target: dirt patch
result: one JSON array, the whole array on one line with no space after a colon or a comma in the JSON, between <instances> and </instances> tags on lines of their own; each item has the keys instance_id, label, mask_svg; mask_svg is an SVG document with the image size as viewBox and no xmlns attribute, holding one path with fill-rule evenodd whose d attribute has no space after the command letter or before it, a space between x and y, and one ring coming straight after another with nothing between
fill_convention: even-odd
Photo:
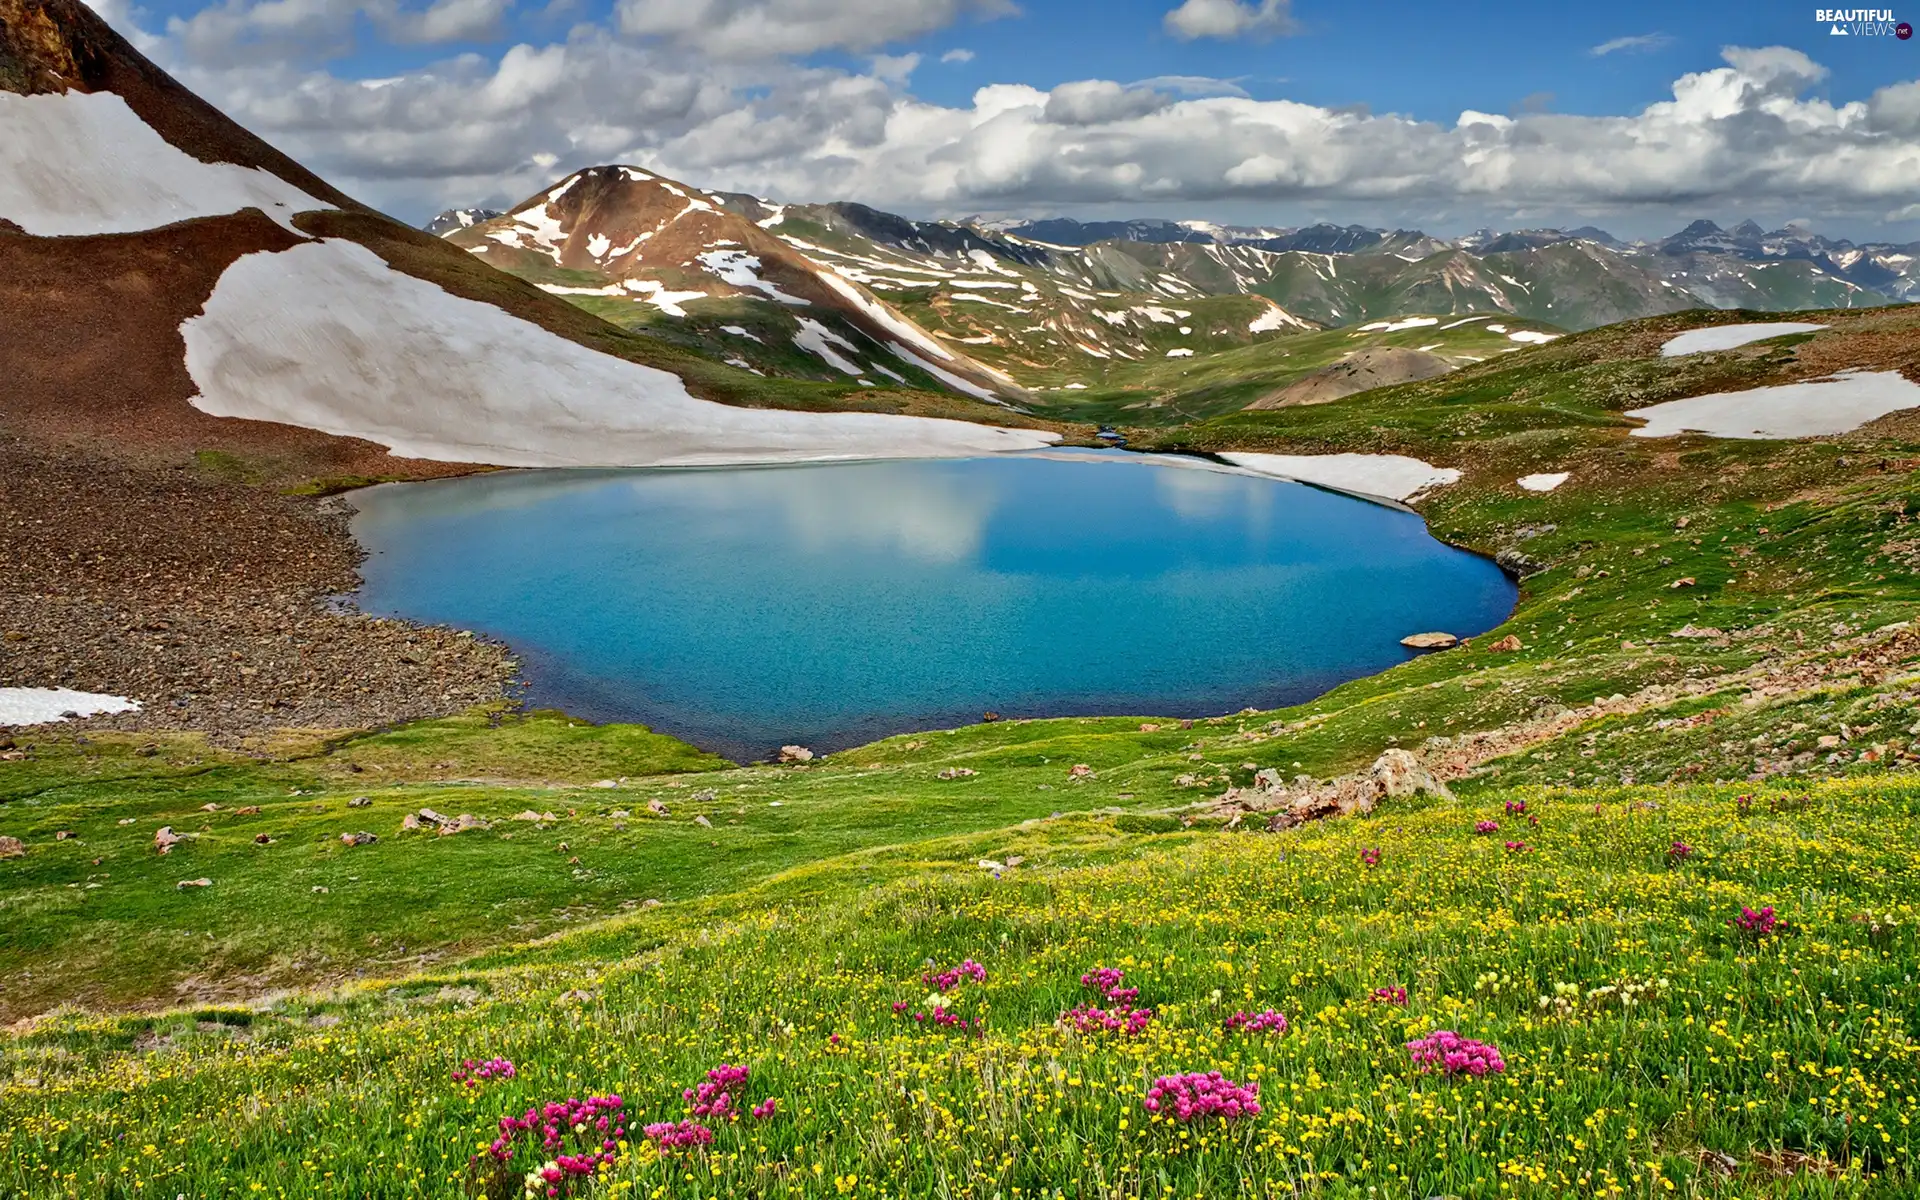
<instances>
[{"instance_id":1,"label":"dirt patch","mask_svg":"<svg viewBox=\"0 0 1920 1200\"><path fill-rule=\"evenodd\" d=\"M1432 378L1451 372L1453 368L1444 358L1428 352L1400 347L1372 347L1331 364L1284 387L1262 396L1246 407L1250 410L1265 410L1327 403L1362 391Z\"/></svg>"},{"instance_id":2,"label":"dirt patch","mask_svg":"<svg viewBox=\"0 0 1920 1200\"><path fill-rule=\"evenodd\" d=\"M143 712L68 723L77 727L204 730L233 745L252 733L284 727L361 728L449 714L505 696L514 668L504 648L455 632L330 610L328 597L357 587L360 552L349 536L344 502L283 496L269 489L213 478L191 460L132 462L0 437L0 559L9 565L0 587L0 686L61 686L132 697L145 705Z\"/></svg>"}]
</instances>

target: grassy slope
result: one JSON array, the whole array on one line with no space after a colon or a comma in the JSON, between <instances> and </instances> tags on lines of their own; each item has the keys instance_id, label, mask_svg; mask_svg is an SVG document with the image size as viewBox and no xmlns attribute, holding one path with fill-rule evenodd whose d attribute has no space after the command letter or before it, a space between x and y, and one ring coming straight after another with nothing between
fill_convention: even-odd
<instances>
[{"instance_id":1,"label":"grassy slope","mask_svg":"<svg viewBox=\"0 0 1920 1200\"><path fill-rule=\"evenodd\" d=\"M643 1193L956 1195L1277 1193L1432 1195L1666 1194L1648 1163L1688 1195L1895 1195L1912 1186L1914 1092L1913 789L1903 773L1916 710L1911 634L1871 632L1914 615L1915 435L1900 422L1831 443L1649 442L1626 437L1615 406L1832 369L1839 346L1865 366L1915 353L1914 316L1894 309L1813 340L1687 360L1647 358L1676 321L1594 332L1449 377L1312 408L1227 417L1178 434L1185 447L1398 449L1463 467L1468 477L1424 506L1442 537L1533 560L1510 631L1527 649L1433 654L1293 709L1144 732L1134 720L1023 722L896 738L809 768L708 772L668 742L541 718L483 731L484 717L241 762L182 745L145 758L108 739L43 745L0 770L8 829L31 845L6 871L8 1005L16 1014L73 991L110 1004L416 966L419 956L497 948L424 978L248 1007L141 1017L58 1016L7 1044L3 1187L48 1194L216 1193L242 1177L297 1195L444 1195L493 1114L544 1096L617 1087L655 1120L706 1065L747 1060L790 1116L734 1134L683 1178L636 1152L619 1172ZM1050 814L1178 807L1267 766L1326 774L1363 764L1382 748L1531 720L1538 736L1437 801L1271 838L1142 833L1151 818ZM1136 1093L1154 1072L1211 1066L1264 1080L1267 1118L1199 1147L1141 1122ZM1131 966L1161 1017L1138 1045L1083 1043L1051 1030L1081 970L1103 960ZM896 1022L887 1004L920 998L919 960L984 960L993 980L970 996L993 1032L966 1045ZM1514 1067L1496 1083L1449 1089L1408 1072L1397 1041L1436 1024L1498 1041ZM401 812L422 805L501 818L528 807L567 818L417 842L390 836ZM1632 1012L1589 1001L1563 1018L1537 1008L1538 994L1666 977L1670 990ZM454 1097L439 1077L460 1056L516 1059L523 1080L480 1102ZM1271 1003L1295 1020L1293 1035L1253 1047L1220 1043L1222 1008ZM1778 905L1793 935L1777 945L1746 947L1723 924L1744 903ZM1618 693L1636 699L1615 715L1545 724L1554 712ZM1490 815L1537 848L1516 858L1468 830ZM163 860L145 850L159 821L206 835ZM669 901L534 947L526 941L650 898ZM1727 786L1759 769L1779 778L1742 817ZM1519 473L1573 469L1573 481L1546 497L1512 487ZM1364 994L1385 981L1413 987L1406 1013L1367 1006ZM642 812L652 797L672 811L614 830L608 811ZM349 826L383 834L355 851L326 840ZM1521 829L1500 810L1525 798L1543 824ZM971 863L1028 859L999 885ZM1702 856L1673 870L1661 852L1678 838ZM1365 845L1388 854L1378 875L1357 867ZM1893 909L1892 934L1853 920ZM213 888L181 894L171 882L205 874ZM1732 1155L1726 1182L1700 1151ZM1686 623L1727 636L1675 639Z\"/></svg>"}]
</instances>

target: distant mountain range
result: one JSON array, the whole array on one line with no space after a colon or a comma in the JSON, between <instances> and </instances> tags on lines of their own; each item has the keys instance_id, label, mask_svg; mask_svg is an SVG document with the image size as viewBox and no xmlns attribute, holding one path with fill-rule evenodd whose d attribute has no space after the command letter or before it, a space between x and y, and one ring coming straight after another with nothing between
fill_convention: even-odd
<instances>
[{"instance_id":1,"label":"distant mountain range","mask_svg":"<svg viewBox=\"0 0 1920 1200\"><path fill-rule=\"evenodd\" d=\"M1320 224L1298 228L1254 227L1158 219L1086 222L1071 219L919 221L848 202L783 206L742 194L698 192L844 282L854 283L994 373L1043 386L1050 375L1113 362L1219 349L1283 331L1364 324L1414 315L1498 314L1572 330L1699 307L1777 311L1874 306L1920 299L1920 245L1854 244L1794 228L1766 231L1750 220L1727 230L1700 220L1667 238L1627 243L1598 228L1490 230L1448 240L1413 230ZM453 210L428 227L469 246L487 239L502 217L485 210ZM695 254L667 263L657 247L636 246L622 270L701 272ZM790 374L792 362L736 342L728 356L773 373ZM682 338L710 306L695 306L674 333ZM781 330L783 354L795 330Z\"/></svg>"}]
</instances>

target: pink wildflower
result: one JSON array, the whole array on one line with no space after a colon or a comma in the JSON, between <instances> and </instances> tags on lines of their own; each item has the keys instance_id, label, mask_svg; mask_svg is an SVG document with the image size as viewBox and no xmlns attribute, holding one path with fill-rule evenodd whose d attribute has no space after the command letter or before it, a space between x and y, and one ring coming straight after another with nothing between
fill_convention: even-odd
<instances>
[{"instance_id":1,"label":"pink wildflower","mask_svg":"<svg viewBox=\"0 0 1920 1200\"><path fill-rule=\"evenodd\" d=\"M1475 1076L1504 1072L1505 1064L1497 1048L1490 1044L1462 1037L1452 1030L1440 1030L1420 1039L1407 1042L1406 1046L1414 1063L1427 1071L1437 1070L1448 1076L1467 1074Z\"/></svg>"},{"instance_id":2,"label":"pink wildflower","mask_svg":"<svg viewBox=\"0 0 1920 1200\"><path fill-rule=\"evenodd\" d=\"M1111 1010L1090 1006L1073 1008L1061 1014L1060 1021L1071 1026L1078 1034L1109 1032L1124 1036L1135 1036L1142 1032L1152 1020L1154 1010L1146 1008L1117 1007Z\"/></svg>"},{"instance_id":3,"label":"pink wildflower","mask_svg":"<svg viewBox=\"0 0 1920 1200\"><path fill-rule=\"evenodd\" d=\"M452 1082L470 1089L478 1088L491 1081L516 1078L515 1065L508 1059L496 1057L480 1062L467 1058L452 1073Z\"/></svg>"},{"instance_id":4,"label":"pink wildflower","mask_svg":"<svg viewBox=\"0 0 1920 1200\"><path fill-rule=\"evenodd\" d=\"M936 972L931 970L923 974L922 981L935 990L943 993L950 990L963 981L970 979L977 982L985 982L987 975L983 966L970 958L963 961L959 966Z\"/></svg>"},{"instance_id":5,"label":"pink wildflower","mask_svg":"<svg viewBox=\"0 0 1920 1200\"><path fill-rule=\"evenodd\" d=\"M1079 977L1082 985L1100 994L1104 999L1130 1005L1139 995L1138 987L1124 987L1125 973L1117 968L1097 967Z\"/></svg>"},{"instance_id":6,"label":"pink wildflower","mask_svg":"<svg viewBox=\"0 0 1920 1200\"><path fill-rule=\"evenodd\" d=\"M1377 848L1363 848L1360 853L1360 859L1364 866L1371 868L1379 865L1382 858L1382 851Z\"/></svg>"},{"instance_id":7,"label":"pink wildflower","mask_svg":"<svg viewBox=\"0 0 1920 1200\"><path fill-rule=\"evenodd\" d=\"M1527 809L1526 801L1522 800L1510 800L1505 803L1505 812L1509 815L1518 815L1526 813Z\"/></svg>"},{"instance_id":8,"label":"pink wildflower","mask_svg":"<svg viewBox=\"0 0 1920 1200\"><path fill-rule=\"evenodd\" d=\"M663 1150L681 1149L711 1144L714 1138L713 1130L692 1120L682 1120L678 1122L660 1122L647 1125L644 1129L645 1136Z\"/></svg>"},{"instance_id":9,"label":"pink wildflower","mask_svg":"<svg viewBox=\"0 0 1920 1200\"><path fill-rule=\"evenodd\" d=\"M1510 853L1526 853L1530 852L1532 848L1529 844L1524 842L1506 841L1504 844L1506 850Z\"/></svg>"},{"instance_id":10,"label":"pink wildflower","mask_svg":"<svg viewBox=\"0 0 1920 1200\"><path fill-rule=\"evenodd\" d=\"M1230 1122L1259 1115L1261 1109L1258 1099L1258 1083L1239 1084L1216 1072L1196 1072L1157 1078L1142 1103L1148 1112L1185 1124L1198 1120L1215 1119Z\"/></svg>"},{"instance_id":11,"label":"pink wildflower","mask_svg":"<svg viewBox=\"0 0 1920 1200\"><path fill-rule=\"evenodd\" d=\"M522 1116L502 1116L498 1122L499 1134L487 1150L492 1159L502 1164L513 1159L517 1141L537 1142L538 1152L553 1157L540 1171L550 1185L549 1195L559 1195L566 1180L589 1180L602 1163L613 1163L620 1139L626 1135L623 1100L618 1094L550 1102L537 1108L528 1108Z\"/></svg>"},{"instance_id":12,"label":"pink wildflower","mask_svg":"<svg viewBox=\"0 0 1920 1200\"><path fill-rule=\"evenodd\" d=\"M1243 1011L1237 1011L1225 1021L1226 1032L1244 1032L1251 1033L1270 1032L1276 1034L1285 1033L1290 1026L1284 1015L1273 1009L1268 1009L1254 1015Z\"/></svg>"},{"instance_id":13,"label":"pink wildflower","mask_svg":"<svg viewBox=\"0 0 1920 1200\"><path fill-rule=\"evenodd\" d=\"M1740 932L1756 939L1774 935L1778 930L1779 922L1775 909L1770 905L1757 910L1743 906L1741 915L1730 923Z\"/></svg>"},{"instance_id":14,"label":"pink wildflower","mask_svg":"<svg viewBox=\"0 0 1920 1200\"><path fill-rule=\"evenodd\" d=\"M1408 992L1404 986L1393 985L1376 988L1372 994L1372 999L1377 1002L1405 1007L1408 1002Z\"/></svg>"},{"instance_id":15,"label":"pink wildflower","mask_svg":"<svg viewBox=\"0 0 1920 1200\"><path fill-rule=\"evenodd\" d=\"M1499 828L1498 822L1488 819L1484 819L1477 822L1474 828L1476 833L1482 835L1490 835L1497 832Z\"/></svg>"},{"instance_id":16,"label":"pink wildflower","mask_svg":"<svg viewBox=\"0 0 1920 1200\"><path fill-rule=\"evenodd\" d=\"M1673 841L1667 852L1667 857L1673 861L1682 861L1692 856L1694 849L1689 845L1680 841Z\"/></svg>"},{"instance_id":17,"label":"pink wildflower","mask_svg":"<svg viewBox=\"0 0 1920 1200\"><path fill-rule=\"evenodd\" d=\"M733 1106L734 1098L748 1079L749 1071L748 1067L723 1064L708 1071L706 1080L696 1086L683 1090L683 1097L688 1103L690 1112L695 1116L717 1120L737 1119L738 1113Z\"/></svg>"},{"instance_id":18,"label":"pink wildflower","mask_svg":"<svg viewBox=\"0 0 1920 1200\"><path fill-rule=\"evenodd\" d=\"M776 1115L778 1102L776 1098L769 1098L760 1104L753 1107L751 1113L756 1119L765 1120Z\"/></svg>"}]
</instances>

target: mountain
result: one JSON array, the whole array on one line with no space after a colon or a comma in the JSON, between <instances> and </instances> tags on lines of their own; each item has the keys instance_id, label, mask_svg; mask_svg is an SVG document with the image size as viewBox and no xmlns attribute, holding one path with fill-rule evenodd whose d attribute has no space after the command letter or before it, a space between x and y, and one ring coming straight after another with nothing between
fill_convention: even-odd
<instances>
[{"instance_id":1,"label":"mountain","mask_svg":"<svg viewBox=\"0 0 1920 1200\"><path fill-rule=\"evenodd\" d=\"M772 376L905 381L1018 402L1030 387L1082 381L1112 364L1199 354L1317 327L1266 299L1246 294L1210 296L1189 284L1132 271L1125 282L1095 287L1086 256L1007 233L957 223L916 221L855 204L781 205L742 194L704 191L635 167L609 165L578 172L501 216L447 233L445 241L627 328Z\"/></svg>"},{"instance_id":2,"label":"mountain","mask_svg":"<svg viewBox=\"0 0 1920 1200\"><path fill-rule=\"evenodd\" d=\"M426 232L441 236L502 215L501 210L483 208L451 209L441 212L424 227Z\"/></svg>"},{"instance_id":3,"label":"mountain","mask_svg":"<svg viewBox=\"0 0 1920 1200\"><path fill-rule=\"evenodd\" d=\"M395 459L509 465L682 463L952 452L1046 444L1052 436L899 414L1007 418L978 400L897 388L875 397L854 386L773 382L615 327L440 240L365 208L231 121L144 58L79 0L0 0L0 321L9 333L0 343L0 418L11 433L144 454L238 448L316 473L389 474L428 469Z\"/></svg>"},{"instance_id":4,"label":"mountain","mask_svg":"<svg viewBox=\"0 0 1920 1200\"><path fill-rule=\"evenodd\" d=\"M635 167L604 166L579 171L501 215L447 232L446 240L550 293L568 298L617 324L718 357L734 367L769 375L951 390L989 402L1020 396L1021 389L1011 376L936 338L881 300L856 277L823 266L772 229L782 215L750 198L705 192ZM884 229L886 215L857 209L854 218Z\"/></svg>"}]
</instances>

